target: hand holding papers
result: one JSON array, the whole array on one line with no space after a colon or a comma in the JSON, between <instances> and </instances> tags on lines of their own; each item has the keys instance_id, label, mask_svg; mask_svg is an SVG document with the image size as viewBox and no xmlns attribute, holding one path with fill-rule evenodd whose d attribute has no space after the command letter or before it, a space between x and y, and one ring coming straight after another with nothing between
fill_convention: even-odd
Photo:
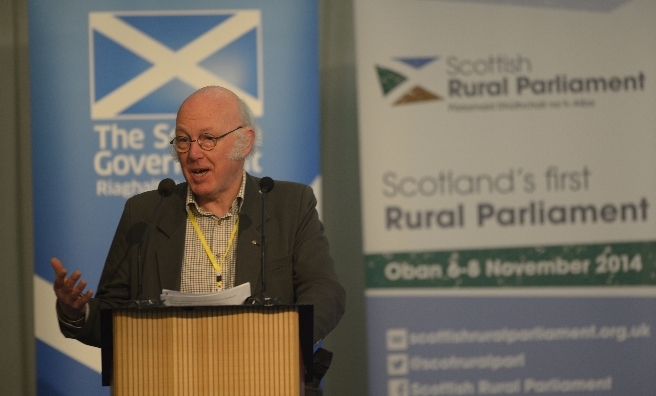
<instances>
[{"instance_id":1,"label":"hand holding papers","mask_svg":"<svg viewBox=\"0 0 656 396\"><path fill-rule=\"evenodd\" d=\"M160 297L165 306L208 306L231 305L241 305L251 294L250 282L247 282L233 288L217 292L200 294L192 293L187 293L164 289Z\"/></svg>"}]
</instances>

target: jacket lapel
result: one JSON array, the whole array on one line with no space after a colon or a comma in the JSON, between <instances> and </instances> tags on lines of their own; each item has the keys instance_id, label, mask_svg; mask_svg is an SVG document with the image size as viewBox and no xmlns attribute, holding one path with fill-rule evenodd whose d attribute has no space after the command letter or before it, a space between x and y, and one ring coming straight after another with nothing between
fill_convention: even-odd
<instances>
[{"instance_id":1,"label":"jacket lapel","mask_svg":"<svg viewBox=\"0 0 656 396\"><path fill-rule=\"evenodd\" d=\"M240 222L238 238L237 257L235 280L235 287L246 282L250 282L251 290L251 294L258 292L261 286L261 200L259 192L258 179L247 174L244 201L241 208L240 215Z\"/></svg>"},{"instance_id":2,"label":"jacket lapel","mask_svg":"<svg viewBox=\"0 0 656 396\"><path fill-rule=\"evenodd\" d=\"M162 209L162 215L157 226L158 231L163 234L156 252L160 287L162 289L179 290L181 283L181 273L184 251L186 224L187 215L185 206L187 190L187 183L181 183L176 188L175 194L168 198L165 198Z\"/></svg>"}]
</instances>

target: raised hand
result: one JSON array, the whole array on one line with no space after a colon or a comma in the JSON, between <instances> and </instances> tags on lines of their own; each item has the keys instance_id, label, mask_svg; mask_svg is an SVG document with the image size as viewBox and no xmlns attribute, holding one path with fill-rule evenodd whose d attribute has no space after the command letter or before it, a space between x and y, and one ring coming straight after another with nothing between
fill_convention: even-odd
<instances>
[{"instance_id":1,"label":"raised hand","mask_svg":"<svg viewBox=\"0 0 656 396\"><path fill-rule=\"evenodd\" d=\"M67 270L59 259L53 257L50 261L55 273L54 290L57 297L57 303L65 317L72 321L83 320L86 308L85 307L93 295L92 289L84 292L87 282L81 278L81 271L76 271L69 277L67 277Z\"/></svg>"}]
</instances>

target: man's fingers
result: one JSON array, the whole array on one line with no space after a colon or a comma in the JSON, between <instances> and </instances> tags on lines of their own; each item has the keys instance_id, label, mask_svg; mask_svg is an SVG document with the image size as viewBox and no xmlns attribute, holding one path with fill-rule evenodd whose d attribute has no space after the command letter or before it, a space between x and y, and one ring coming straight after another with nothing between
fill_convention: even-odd
<instances>
[{"instance_id":1,"label":"man's fingers","mask_svg":"<svg viewBox=\"0 0 656 396\"><path fill-rule=\"evenodd\" d=\"M52 258L50 261L52 267L55 273L55 277L54 284L55 289L59 289L63 287L65 282L66 278L67 271L60 260L56 258Z\"/></svg>"},{"instance_id":2,"label":"man's fingers","mask_svg":"<svg viewBox=\"0 0 656 396\"><path fill-rule=\"evenodd\" d=\"M81 276L81 272L79 271L74 271L69 278L65 280L66 286L71 289L73 289L76 283L77 283Z\"/></svg>"},{"instance_id":3,"label":"man's fingers","mask_svg":"<svg viewBox=\"0 0 656 396\"><path fill-rule=\"evenodd\" d=\"M79 308L81 308L89 302L93 295L93 290L89 290L83 294L80 294L78 299L77 300L75 305Z\"/></svg>"},{"instance_id":4,"label":"man's fingers","mask_svg":"<svg viewBox=\"0 0 656 396\"><path fill-rule=\"evenodd\" d=\"M87 292L78 294L71 305L71 309L72 308L76 310L83 310L84 306L89 302L93 295L93 291L89 290Z\"/></svg>"},{"instance_id":5,"label":"man's fingers","mask_svg":"<svg viewBox=\"0 0 656 396\"><path fill-rule=\"evenodd\" d=\"M61 303L68 307L75 309L80 309L94 296L92 291L83 292L87 285L87 282L81 278L82 274L80 271L75 271L67 278L67 271L62 262L56 258L52 258L50 261L52 267L55 272L54 290Z\"/></svg>"},{"instance_id":6,"label":"man's fingers","mask_svg":"<svg viewBox=\"0 0 656 396\"><path fill-rule=\"evenodd\" d=\"M58 269L59 268L63 268L63 265L61 261L57 258L53 257L50 261L51 265L55 271L56 273Z\"/></svg>"},{"instance_id":7,"label":"man's fingers","mask_svg":"<svg viewBox=\"0 0 656 396\"><path fill-rule=\"evenodd\" d=\"M81 295L86 287L87 283L85 280L80 280L80 282L75 286L71 289L70 294L78 296Z\"/></svg>"}]
</instances>

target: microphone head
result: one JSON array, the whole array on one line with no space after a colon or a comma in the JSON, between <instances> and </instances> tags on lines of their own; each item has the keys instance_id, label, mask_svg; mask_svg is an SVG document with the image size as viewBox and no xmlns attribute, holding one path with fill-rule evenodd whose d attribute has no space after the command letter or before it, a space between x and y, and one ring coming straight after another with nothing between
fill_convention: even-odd
<instances>
[{"instance_id":1,"label":"microphone head","mask_svg":"<svg viewBox=\"0 0 656 396\"><path fill-rule=\"evenodd\" d=\"M271 191L274 187L274 183L273 179L267 176L264 176L260 181L260 188L262 193L266 193Z\"/></svg>"},{"instance_id":2,"label":"microphone head","mask_svg":"<svg viewBox=\"0 0 656 396\"><path fill-rule=\"evenodd\" d=\"M167 197L173 194L175 187L175 183L172 179L168 178L167 178L165 179L164 179L159 183L157 191L158 191L159 195L163 197Z\"/></svg>"}]
</instances>

